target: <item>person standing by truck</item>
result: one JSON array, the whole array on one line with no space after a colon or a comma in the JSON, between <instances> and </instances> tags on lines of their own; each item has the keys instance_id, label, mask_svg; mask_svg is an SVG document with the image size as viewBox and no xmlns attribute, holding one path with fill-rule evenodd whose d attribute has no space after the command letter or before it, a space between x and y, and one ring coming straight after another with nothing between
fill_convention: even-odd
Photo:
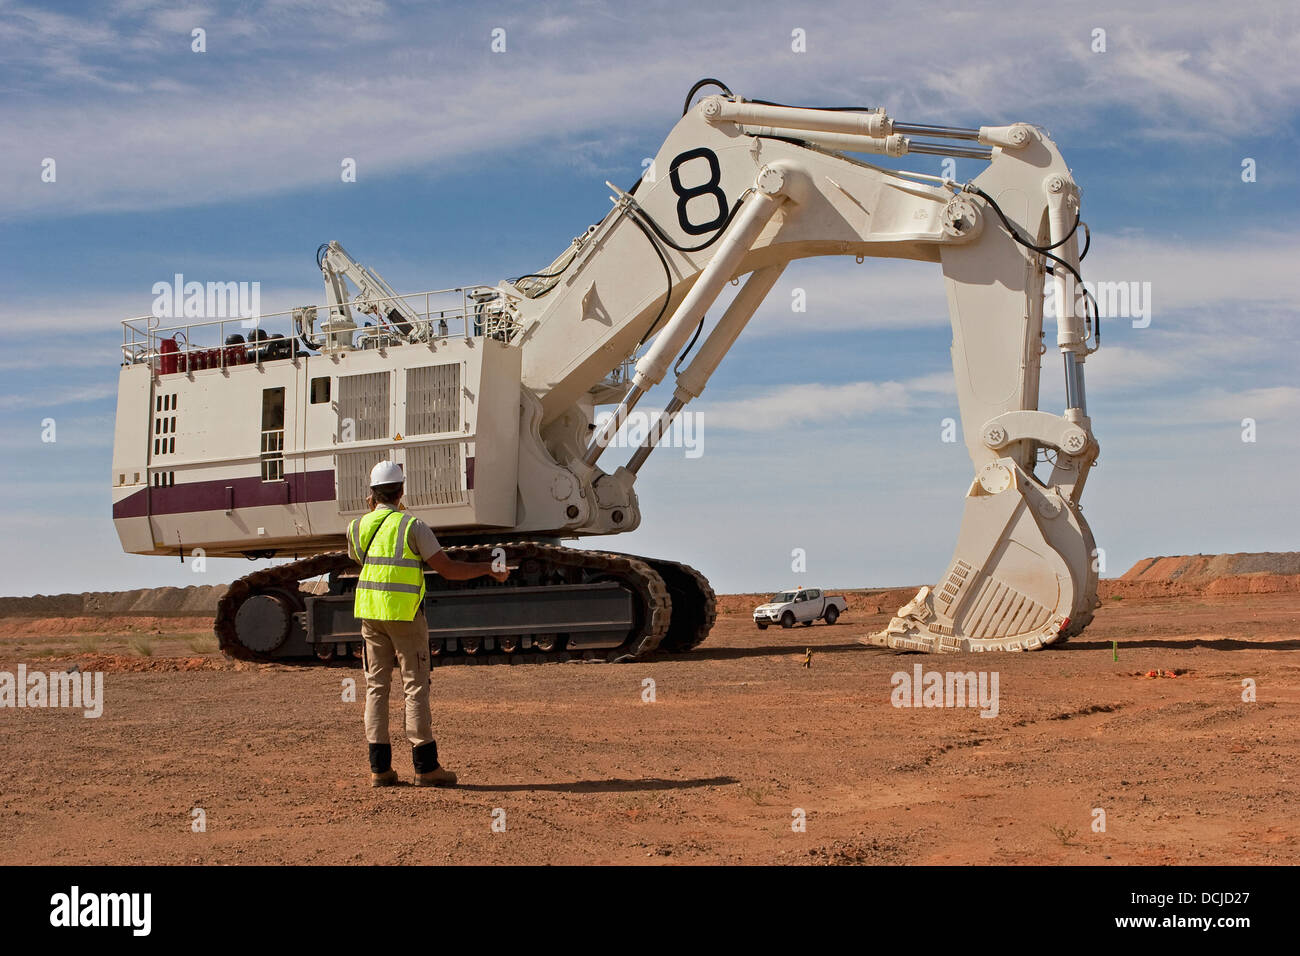
<instances>
[{"instance_id":1,"label":"person standing by truck","mask_svg":"<svg viewBox=\"0 0 1300 956\"><path fill-rule=\"evenodd\" d=\"M492 562L462 562L445 555L432 530L423 522L404 512L404 474L399 464L382 460L371 470L368 514L348 524L348 555L362 566L355 593L354 616L362 622L363 649L366 689L364 721L373 787L396 785L398 777L391 765L392 751L389 733L389 701L393 666L400 668L405 698L405 729L411 745L416 786L454 786L458 777L440 764L431 725L429 632L424 612L425 567L452 581L491 576L501 583L508 579L509 569L494 570Z\"/></svg>"}]
</instances>

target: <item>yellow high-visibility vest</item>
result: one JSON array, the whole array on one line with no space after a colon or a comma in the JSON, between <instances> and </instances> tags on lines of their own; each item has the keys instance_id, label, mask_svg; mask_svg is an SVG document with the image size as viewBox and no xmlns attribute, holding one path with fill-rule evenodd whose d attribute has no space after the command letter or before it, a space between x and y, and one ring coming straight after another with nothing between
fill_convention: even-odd
<instances>
[{"instance_id":1,"label":"yellow high-visibility vest","mask_svg":"<svg viewBox=\"0 0 1300 956\"><path fill-rule=\"evenodd\" d=\"M411 546L409 539L413 516L382 506L349 524L348 533L353 550L359 559L364 554L365 558L355 592L354 616L359 619L409 621L414 619L425 592L424 563Z\"/></svg>"}]
</instances>

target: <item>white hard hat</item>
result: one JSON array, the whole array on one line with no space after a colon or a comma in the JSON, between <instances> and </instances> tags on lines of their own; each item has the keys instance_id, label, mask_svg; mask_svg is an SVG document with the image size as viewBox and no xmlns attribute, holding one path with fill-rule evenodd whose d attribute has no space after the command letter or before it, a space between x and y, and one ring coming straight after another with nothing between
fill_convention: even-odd
<instances>
[{"instance_id":1,"label":"white hard hat","mask_svg":"<svg viewBox=\"0 0 1300 956\"><path fill-rule=\"evenodd\" d=\"M381 461L375 465L370 474L370 487L403 483L404 475L401 466L392 461Z\"/></svg>"}]
</instances>

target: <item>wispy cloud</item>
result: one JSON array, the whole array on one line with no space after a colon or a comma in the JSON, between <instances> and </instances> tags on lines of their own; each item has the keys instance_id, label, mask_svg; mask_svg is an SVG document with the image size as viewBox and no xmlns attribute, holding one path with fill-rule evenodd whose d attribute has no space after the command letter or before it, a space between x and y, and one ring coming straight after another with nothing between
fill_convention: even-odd
<instances>
[{"instance_id":1,"label":"wispy cloud","mask_svg":"<svg viewBox=\"0 0 1300 956\"><path fill-rule=\"evenodd\" d=\"M97 401L111 397L116 393L116 384L111 384L72 388L47 388L34 392L0 395L0 409L11 411L25 409L53 409L71 405Z\"/></svg>"},{"instance_id":2,"label":"wispy cloud","mask_svg":"<svg viewBox=\"0 0 1300 956\"><path fill-rule=\"evenodd\" d=\"M1210 426L1235 431L1242 429L1244 420L1250 419L1258 426L1281 427L1282 431L1274 431L1271 441L1281 440L1292 445L1300 445L1300 431L1295 426L1300 420L1300 387L1289 385L1277 385L1232 389L1217 385L1210 385L1182 394L1153 394L1140 401L1133 402L1118 425L1128 428L1154 426Z\"/></svg>"},{"instance_id":3,"label":"wispy cloud","mask_svg":"<svg viewBox=\"0 0 1300 956\"><path fill-rule=\"evenodd\" d=\"M0 157L10 216L192 205L338 182L339 161L352 156L367 177L436 164L450 170L500 148L545 151L568 141L629 137L654 146L666 132L682 89L703 70L728 78L743 92L791 100L883 103L905 119L980 122L1020 119L1108 131L1115 108L1134 111L1145 119L1129 136L1239 132L1244 124L1257 132L1291 118L1300 99L1300 32L1295 11L1194 2L1147 13L1119 3L1045 18L1032 3L1001 5L996 28L972 11L932 11L919 20L913 3L873 6L868 34L858 5L842 2L795 12L778 3L748 5L743 12L700 9L692 31L663 28L674 20L670 6L652 1L613 12L604 3L538 16L532 5L506 4L494 10L279 3L241 5L236 14L203 4L180 8L125 3L96 18L78 18L8 3L0 37L11 59L0 80L14 92L0 121L0 138L19 146ZM881 37L910 35L927 23L924 54L911 44L878 42ZM1089 52L1091 28L1111 24L1107 53ZM807 58L795 61L788 42L793 27L807 31ZM58 183L41 183L38 164L46 156L60 162ZM208 29L208 53L189 53L189 30ZM507 53L490 52L490 29L507 27ZM344 30L351 68L340 73L336 51ZM970 30L980 35L979 54L971 55ZM795 67L813 62L815 74Z\"/></svg>"},{"instance_id":4,"label":"wispy cloud","mask_svg":"<svg viewBox=\"0 0 1300 956\"><path fill-rule=\"evenodd\" d=\"M1300 295L1300 275L1293 266L1300 258L1300 236L1278 232L1243 231L1212 238L1172 236L1096 234L1082 273L1089 283L1137 283L1143 304L1150 304L1153 332L1199 329L1228 337L1228 348L1235 340L1268 332L1270 323L1291 312ZM869 259L859 266L848 256L793 262L750 324L748 335L805 335L849 329L895 329L947 325L949 321L943 274L938 264ZM795 290L802 290L806 312L792 312ZM1111 320L1131 326L1132 316ZM1044 322L1050 331L1055 320L1049 316Z\"/></svg>"},{"instance_id":5,"label":"wispy cloud","mask_svg":"<svg viewBox=\"0 0 1300 956\"><path fill-rule=\"evenodd\" d=\"M700 404L707 428L764 431L796 425L810 426L855 419L884 412L894 414L909 412L921 405L934 406L948 404L947 396L954 391L949 376L930 375L901 382L895 381L875 382L865 381L836 384L803 384L760 390L751 397Z\"/></svg>"}]
</instances>

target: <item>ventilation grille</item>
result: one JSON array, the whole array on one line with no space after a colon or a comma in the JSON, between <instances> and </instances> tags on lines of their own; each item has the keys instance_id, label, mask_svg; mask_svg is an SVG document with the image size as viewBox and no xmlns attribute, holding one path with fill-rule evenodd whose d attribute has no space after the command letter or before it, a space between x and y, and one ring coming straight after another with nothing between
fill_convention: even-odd
<instances>
[{"instance_id":1,"label":"ventilation grille","mask_svg":"<svg viewBox=\"0 0 1300 956\"><path fill-rule=\"evenodd\" d=\"M387 453L382 449L373 449L335 454L335 464L338 505L341 513L367 511L366 498L369 492L369 477L374 465L385 458Z\"/></svg>"},{"instance_id":2,"label":"ventilation grille","mask_svg":"<svg viewBox=\"0 0 1300 956\"><path fill-rule=\"evenodd\" d=\"M464 444L460 442L415 446L407 449L406 460L406 502L413 507L464 504L467 500L464 464Z\"/></svg>"},{"instance_id":3,"label":"ventilation grille","mask_svg":"<svg viewBox=\"0 0 1300 956\"><path fill-rule=\"evenodd\" d=\"M406 433L413 435L459 431L461 427L460 410L460 363L447 364L408 369L406 380Z\"/></svg>"},{"instance_id":4,"label":"ventilation grille","mask_svg":"<svg viewBox=\"0 0 1300 956\"><path fill-rule=\"evenodd\" d=\"M352 442L382 439L388 437L390 399L390 373L380 372L343 376L339 377L339 425L338 440L342 442Z\"/></svg>"}]
</instances>

